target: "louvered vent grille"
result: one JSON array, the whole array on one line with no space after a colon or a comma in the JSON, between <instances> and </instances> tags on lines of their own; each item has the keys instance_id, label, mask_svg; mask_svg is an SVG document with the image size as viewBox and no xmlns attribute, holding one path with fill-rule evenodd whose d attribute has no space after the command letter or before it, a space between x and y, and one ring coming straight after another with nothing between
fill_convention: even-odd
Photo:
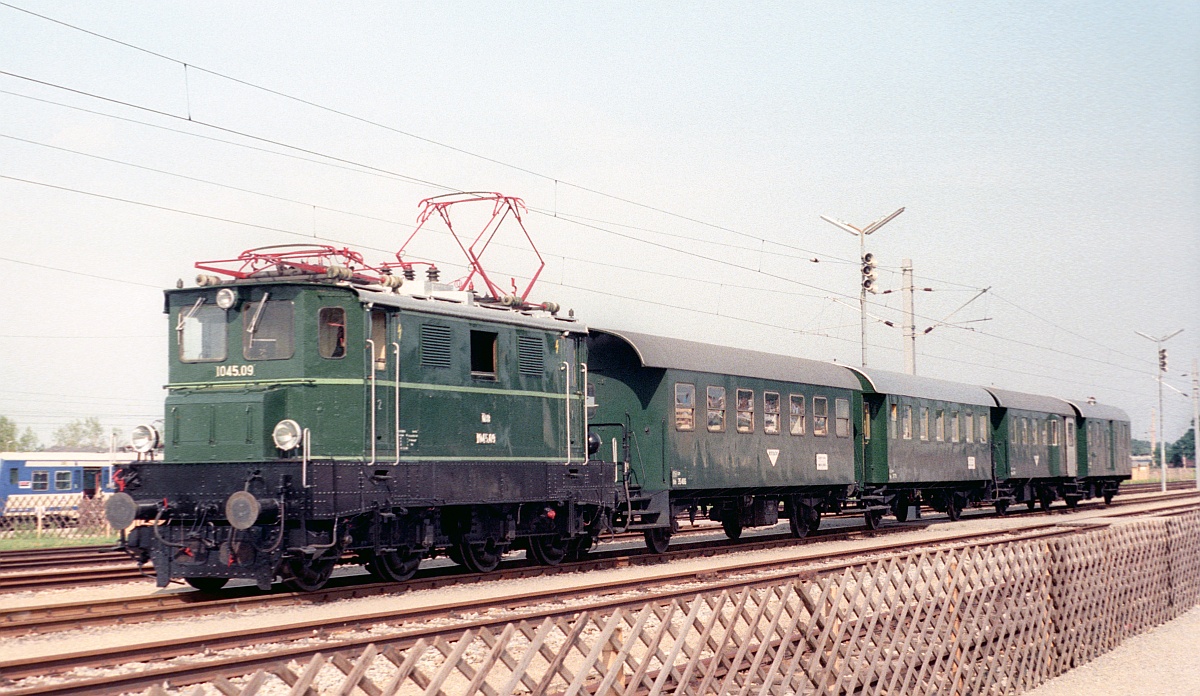
<instances>
[{"instance_id":1,"label":"louvered vent grille","mask_svg":"<svg viewBox=\"0 0 1200 696\"><path fill-rule=\"evenodd\" d=\"M447 368L451 367L451 329L447 326L426 324L421 326L421 342L420 347L422 367Z\"/></svg>"},{"instance_id":2,"label":"louvered vent grille","mask_svg":"<svg viewBox=\"0 0 1200 696\"><path fill-rule=\"evenodd\" d=\"M519 370L521 375L540 376L544 375L544 341L542 337L530 336L518 336Z\"/></svg>"}]
</instances>

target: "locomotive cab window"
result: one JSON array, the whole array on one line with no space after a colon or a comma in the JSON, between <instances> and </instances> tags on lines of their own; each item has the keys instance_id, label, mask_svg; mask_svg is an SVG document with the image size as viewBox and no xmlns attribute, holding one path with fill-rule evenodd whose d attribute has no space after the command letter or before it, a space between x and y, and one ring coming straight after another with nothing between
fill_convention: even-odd
<instances>
[{"instance_id":1,"label":"locomotive cab window","mask_svg":"<svg viewBox=\"0 0 1200 696\"><path fill-rule=\"evenodd\" d=\"M319 310L318 317L318 345L320 357L338 360L346 356L346 313L344 308L338 307L327 307Z\"/></svg>"},{"instance_id":2,"label":"locomotive cab window","mask_svg":"<svg viewBox=\"0 0 1200 696\"><path fill-rule=\"evenodd\" d=\"M294 303L289 300L270 300L270 293L266 293L259 301L249 304L243 314L243 357L248 360L278 360L291 358L294 353Z\"/></svg>"},{"instance_id":3,"label":"locomotive cab window","mask_svg":"<svg viewBox=\"0 0 1200 696\"><path fill-rule=\"evenodd\" d=\"M736 428L738 433L750 433L754 431L754 394L753 390L736 389L737 405L737 415Z\"/></svg>"},{"instance_id":4,"label":"locomotive cab window","mask_svg":"<svg viewBox=\"0 0 1200 696\"><path fill-rule=\"evenodd\" d=\"M190 307L180 307L179 318L176 329L180 361L187 362L225 361L227 353L227 312L213 304L205 304L202 298Z\"/></svg>"},{"instance_id":5,"label":"locomotive cab window","mask_svg":"<svg viewBox=\"0 0 1200 696\"><path fill-rule=\"evenodd\" d=\"M780 434L780 397L778 393L770 392L764 392L764 433L771 434Z\"/></svg>"},{"instance_id":6,"label":"locomotive cab window","mask_svg":"<svg viewBox=\"0 0 1200 696\"><path fill-rule=\"evenodd\" d=\"M381 310L373 310L370 314L371 339L373 348L373 362L375 371L385 371L387 367L387 359L389 348L387 330L387 317L385 312Z\"/></svg>"},{"instance_id":7,"label":"locomotive cab window","mask_svg":"<svg viewBox=\"0 0 1200 696\"><path fill-rule=\"evenodd\" d=\"M802 395L794 395L789 395L789 410L790 424L789 431L791 435L798 436L803 436L805 433L805 397Z\"/></svg>"},{"instance_id":8,"label":"locomotive cab window","mask_svg":"<svg viewBox=\"0 0 1200 696\"><path fill-rule=\"evenodd\" d=\"M726 391L724 387L709 386L707 389L707 427L710 432L725 432L726 404Z\"/></svg>"},{"instance_id":9,"label":"locomotive cab window","mask_svg":"<svg viewBox=\"0 0 1200 696\"><path fill-rule=\"evenodd\" d=\"M694 431L695 395L695 385L688 383L675 383L675 413L676 429L680 431Z\"/></svg>"},{"instance_id":10,"label":"locomotive cab window","mask_svg":"<svg viewBox=\"0 0 1200 696\"><path fill-rule=\"evenodd\" d=\"M849 437L850 433L850 402L846 399L835 399L835 433L836 437Z\"/></svg>"},{"instance_id":11,"label":"locomotive cab window","mask_svg":"<svg viewBox=\"0 0 1200 696\"><path fill-rule=\"evenodd\" d=\"M499 334L492 332L472 330L470 334L471 338L471 377L496 380L497 338Z\"/></svg>"},{"instance_id":12,"label":"locomotive cab window","mask_svg":"<svg viewBox=\"0 0 1200 696\"><path fill-rule=\"evenodd\" d=\"M814 421L813 432L814 436L827 436L828 432L828 406L826 397L814 397L812 401Z\"/></svg>"}]
</instances>

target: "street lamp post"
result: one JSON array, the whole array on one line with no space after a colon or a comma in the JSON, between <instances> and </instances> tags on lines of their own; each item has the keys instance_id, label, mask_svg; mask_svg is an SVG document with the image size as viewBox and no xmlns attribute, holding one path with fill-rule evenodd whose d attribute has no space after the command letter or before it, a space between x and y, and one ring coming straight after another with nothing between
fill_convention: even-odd
<instances>
[{"instance_id":1,"label":"street lamp post","mask_svg":"<svg viewBox=\"0 0 1200 696\"><path fill-rule=\"evenodd\" d=\"M1162 346L1166 341L1182 332L1183 328L1159 338L1155 338L1139 331L1134 331L1139 335L1156 343L1159 367L1157 374L1159 407L1158 411L1161 473L1161 491L1165 493L1167 489L1166 450L1166 437L1164 427L1163 400L1163 384L1162 377L1166 370L1166 351Z\"/></svg>"},{"instance_id":2,"label":"street lamp post","mask_svg":"<svg viewBox=\"0 0 1200 696\"><path fill-rule=\"evenodd\" d=\"M821 216L822 219L858 237L860 242L860 260L863 266L863 277L860 286L861 353L861 364L864 369L867 365L867 348L866 329L867 315L865 307L867 291L876 292L872 286L874 281L874 271L873 258L869 258L865 250L865 237L877 230L903 212L905 208L901 207L896 211L861 228L849 224L826 216Z\"/></svg>"}]
</instances>

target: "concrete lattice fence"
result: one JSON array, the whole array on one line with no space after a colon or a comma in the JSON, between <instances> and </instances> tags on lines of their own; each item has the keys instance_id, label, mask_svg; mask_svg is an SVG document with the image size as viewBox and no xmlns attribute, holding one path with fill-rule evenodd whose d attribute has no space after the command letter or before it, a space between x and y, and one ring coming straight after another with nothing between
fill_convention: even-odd
<instances>
[{"instance_id":1,"label":"concrete lattice fence","mask_svg":"<svg viewBox=\"0 0 1200 696\"><path fill-rule=\"evenodd\" d=\"M496 632L483 628L467 630L456 638L369 648L355 658L317 656L306 665L279 665L236 685L224 680L213 685L226 694L254 694L271 682L285 681L292 693L443 694L891 694L1009 694L1022 692L1112 649L1121 641L1187 611L1200 600L1200 512L1184 516L1127 522L1068 536L917 553L808 580L787 579L676 599L537 623L513 622Z\"/></svg>"},{"instance_id":2,"label":"concrete lattice fence","mask_svg":"<svg viewBox=\"0 0 1200 696\"><path fill-rule=\"evenodd\" d=\"M8 496L0 519L0 534L48 536L67 538L99 536L111 536L114 532L108 525L103 513L104 503L109 494L101 493L89 498L80 493L63 493L59 494L16 494Z\"/></svg>"}]
</instances>

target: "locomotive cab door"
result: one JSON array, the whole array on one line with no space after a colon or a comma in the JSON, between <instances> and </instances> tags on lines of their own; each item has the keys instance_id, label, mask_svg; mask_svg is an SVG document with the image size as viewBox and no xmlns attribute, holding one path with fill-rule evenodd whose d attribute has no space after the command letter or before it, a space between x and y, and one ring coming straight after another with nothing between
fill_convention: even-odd
<instances>
[{"instance_id":1,"label":"locomotive cab door","mask_svg":"<svg viewBox=\"0 0 1200 696\"><path fill-rule=\"evenodd\" d=\"M1076 477L1078 468L1077 453L1077 442L1076 423L1074 417L1069 416L1065 418L1065 439L1066 475L1070 477Z\"/></svg>"},{"instance_id":2,"label":"locomotive cab door","mask_svg":"<svg viewBox=\"0 0 1200 696\"><path fill-rule=\"evenodd\" d=\"M391 463L396 461L396 432L399 407L399 394L398 313L375 308L369 311L366 376L367 421L366 426L367 449L374 463Z\"/></svg>"}]
</instances>

